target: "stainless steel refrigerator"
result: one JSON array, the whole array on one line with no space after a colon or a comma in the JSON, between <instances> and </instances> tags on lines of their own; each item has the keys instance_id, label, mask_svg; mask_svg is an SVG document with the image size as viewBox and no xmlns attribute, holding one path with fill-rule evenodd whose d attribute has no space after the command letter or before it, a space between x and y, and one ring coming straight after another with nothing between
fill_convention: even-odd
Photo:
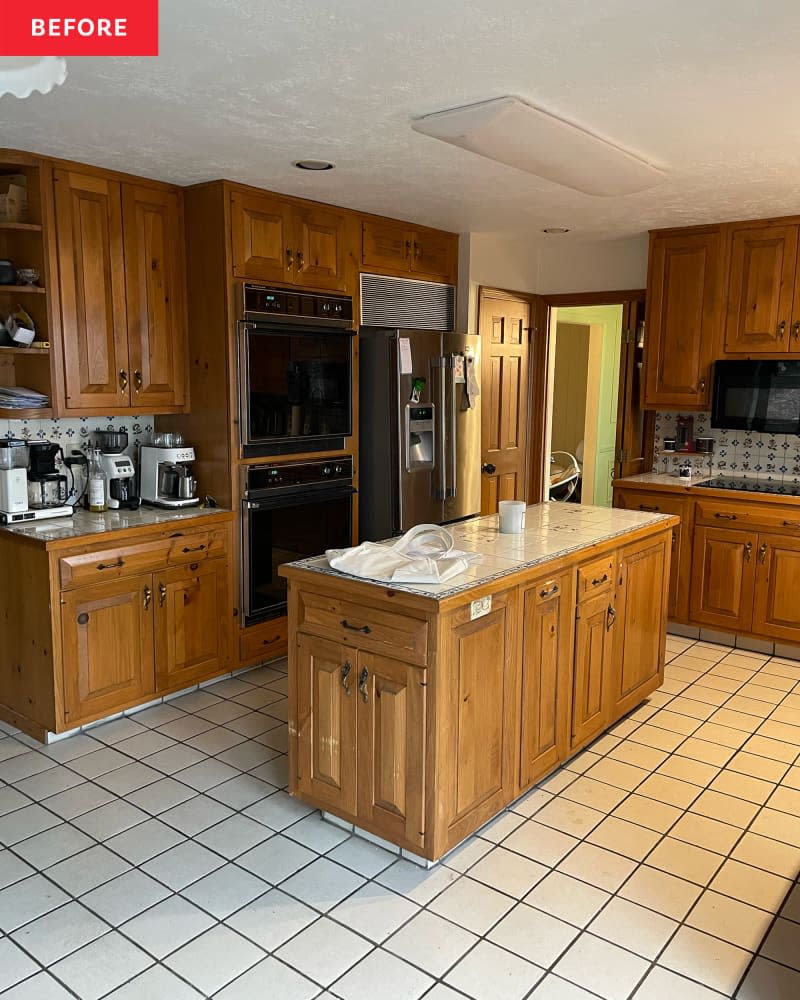
<instances>
[{"instance_id":1,"label":"stainless steel refrigerator","mask_svg":"<svg viewBox=\"0 0 800 1000\"><path fill-rule=\"evenodd\" d=\"M419 330L361 327L359 331L359 519L361 540L376 540L399 534L420 523L448 523L479 514L480 508L480 455L479 338L475 336Z\"/></svg>"}]
</instances>

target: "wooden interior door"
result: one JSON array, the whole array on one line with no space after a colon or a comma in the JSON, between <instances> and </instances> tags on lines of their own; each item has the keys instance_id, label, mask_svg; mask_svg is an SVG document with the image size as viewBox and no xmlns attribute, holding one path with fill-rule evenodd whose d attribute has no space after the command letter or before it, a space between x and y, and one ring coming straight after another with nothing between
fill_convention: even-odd
<instances>
[{"instance_id":1,"label":"wooden interior door","mask_svg":"<svg viewBox=\"0 0 800 1000\"><path fill-rule=\"evenodd\" d=\"M399 838L421 847L424 841L424 787L426 670L388 658L360 651L358 657L358 780L358 816L371 824L372 831L394 841Z\"/></svg>"},{"instance_id":2,"label":"wooden interior door","mask_svg":"<svg viewBox=\"0 0 800 1000\"><path fill-rule=\"evenodd\" d=\"M795 642L800 628L800 603L797 598L800 588L800 539L782 535L759 534L758 545L752 631L777 639Z\"/></svg>"},{"instance_id":3,"label":"wooden interior door","mask_svg":"<svg viewBox=\"0 0 800 1000\"><path fill-rule=\"evenodd\" d=\"M734 227L731 236L730 271L725 329L725 352L730 353L758 354L786 351L790 346L792 312L798 244L798 225L757 227L749 226Z\"/></svg>"},{"instance_id":4,"label":"wooden interior door","mask_svg":"<svg viewBox=\"0 0 800 1000\"><path fill-rule=\"evenodd\" d=\"M231 195L231 226L233 273L235 277L286 283L294 283L294 259L293 220L291 204L269 196L234 191Z\"/></svg>"},{"instance_id":5,"label":"wooden interior door","mask_svg":"<svg viewBox=\"0 0 800 1000\"><path fill-rule=\"evenodd\" d=\"M614 637L615 610L613 603L613 593L604 593L580 603L577 610L572 707L572 747L576 748L601 732L609 722L609 687L611 680Z\"/></svg>"},{"instance_id":6,"label":"wooden interior door","mask_svg":"<svg viewBox=\"0 0 800 1000\"><path fill-rule=\"evenodd\" d=\"M128 407L130 399L126 298L120 184L102 177L63 170L54 170L57 247L67 410Z\"/></svg>"},{"instance_id":7,"label":"wooden interior door","mask_svg":"<svg viewBox=\"0 0 800 1000\"><path fill-rule=\"evenodd\" d=\"M153 622L154 609L153 578L148 574L109 581L64 592L61 607L63 653L64 713L69 726L121 710L154 692L154 645Z\"/></svg>"},{"instance_id":8,"label":"wooden interior door","mask_svg":"<svg viewBox=\"0 0 800 1000\"><path fill-rule=\"evenodd\" d=\"M622 478L649 471L652 464L654 441L655 415L653 411L643 409L644 387L642 378L643 368L644 341L640 334L643 329L645 308L644 300L628 300L623 305L623 332L621 346L618 398L615 478Z\"/></svg>"},{"instance_id":9,"label":"wooden interior door","mask_svg":"<svg viewBox=\"0 0 800 1000\"><path fill-rule=\"evenodd\" d=\"M570 679L573 654L574 570L552 577L542 578L526 589L521 596L522 604L523 653L521 665L522 705L520 751L520 789L528 787L568 755L570 735L571 686Z\"/></svg>"},{"instance_id":10,"label":"wooden interior door","mask_svg":"<svg viewBox=\"0 0 800 1000\"><path fill-rule=\"evenodd\" d=\"M127 320L132 404L146 412L158 412L161 408L182 406L185 398L185 375L186 326L183 291L184 278L181 248L183 240L179 197L175 192L124 183L122 187L122 203L127 299Z\"/></svg>"},{"instance_id":11,"label":"wooden interior door","mask_svg":"<svg viewBox=\"0 0 800 1000\"><path fill-rule=\"evenodd\" d=\"M528 358L531 304L528 300L481 290L479 308L481 396L481 467L482 471L481 514L495 513L500 499L526 499L526 468L528 401Z\"/></svg>"},{"instance_id":12,"label":"wooden interior door","mask_svg":"<svg viewBox=\"0 0 800 1000\"><path fill-rule=\"evenodd\" d=\"M696 622L721 627L727 630L749 632L752 620L755 564L756 535L745 531L697 525L695 529L692 562L691 593L691 619Z\"/></svg>"},{"instance_id":13,"label":"wooden interior door","mask_svg":"<svg viewBox=\"0 0 800 1000\"><path fill-rule=\"evenodd\" d=\"M333 290L344 290L346 281L345 260L346 217L341 213L322 208L313 207L296 210L295 231L295 284Z\"/></svg>"}]
</instances>

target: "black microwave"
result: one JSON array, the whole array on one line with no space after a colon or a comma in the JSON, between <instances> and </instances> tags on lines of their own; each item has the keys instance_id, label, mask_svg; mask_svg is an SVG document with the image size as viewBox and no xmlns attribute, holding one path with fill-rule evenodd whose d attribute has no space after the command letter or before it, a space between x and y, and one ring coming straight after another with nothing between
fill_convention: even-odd
<instances>
[{"instance_id":1,"label":"black microwave","mask_svg":"<svg viewBox=\"0 0 800 1000\"><path fill-rule=\"evenodd\" d=\"M715 428L739 429L776 434L800 434L800 361L789 360L717 361L714 366L711 425Z\"/></svg>"}]
</instances>

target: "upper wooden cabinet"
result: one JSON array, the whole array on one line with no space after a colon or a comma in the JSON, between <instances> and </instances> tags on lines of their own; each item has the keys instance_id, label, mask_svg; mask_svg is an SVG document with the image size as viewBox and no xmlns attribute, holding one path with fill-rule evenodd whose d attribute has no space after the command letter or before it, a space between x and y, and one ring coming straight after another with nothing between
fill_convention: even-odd
<instances>
[{"instance_id":1,"label":"upper wooden cabinet","mask_svg":"<svg viewBox=\"0 0 800 1000\"><path fill-rule=\"evenodd\" d=\"M366 270L376 270L454 283L456 279L458 248L458 235L413 226L388 220L371 219L362 221L361 267Z\"/></svg>"},{"instance_id":2,"label":"upper wooden cabinet","mask_svg":"<svg viewBox=\"0 0 800 1000\"><path fill-rule=\"evenodd\" d=\"M334 290L346 290L346 249L347 217L344 211L312 203L302 204L268 195L234 190L230 195L233 277Z\"/></svg>"},{"instance_id":3,"label":"upper wooden cabinet","mask_svg":"<svg viewBox=\"0 0 800 1000\"><path fill-rule=\"evenodd\" d=\"M797 273L798 225L737 224L731 228L729 273L724 336L724 351L728 354L774 354L788 351L800 353L800 279Z\"/></svg>"},{"instance_id":4,"label":"upper wooden cabinet","mask_svg":"<svg viewBox=\"0 0 800 1000\"><path fill-rule=\"evenodd\" d=\"M715 357L719 326L722 265L722 236L719 226L682 233L656 234L651 238L648 281L647 328L644 363L645 367L644 401L647 408L686 409L706 409L710 406L711 384L711 365Z\"/></svg>"},{"instance_id":5,"label":"upper wooden cabinet","mask_svg":"<svg viewBox=\"0 0 800 1000\"><path fill-rule=\"evenodd\" d=\"M58 169L54 170L57 257L63 363L64 409L67 414L84 412L104 415L134 409L147 412L173 412L185 404L185 355L186 333L180 197L175 191L120 182L106 175Z\"/></svg>"}]
</instances>

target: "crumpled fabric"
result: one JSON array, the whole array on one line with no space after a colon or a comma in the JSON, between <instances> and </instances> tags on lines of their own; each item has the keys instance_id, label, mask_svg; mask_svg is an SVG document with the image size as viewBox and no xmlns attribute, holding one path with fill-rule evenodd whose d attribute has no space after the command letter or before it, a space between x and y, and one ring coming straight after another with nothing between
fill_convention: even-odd
<instances>
[{"instance_id":1,"label":"crumpled fabric","mask_svg":"<svg viewBox=\"0 0 800 1000\"><path fill-rule=\"evenodd\" d=\"M435 584L447 582L466 571L470 563L478 561L479 555L454 549L454 541L450 532L438 525L422 524L414 527L396 541L379 543L367 541L353 548L325 550L330 567L343 573L360 578L392 583Z\"/></svg>"}]
</instances>

